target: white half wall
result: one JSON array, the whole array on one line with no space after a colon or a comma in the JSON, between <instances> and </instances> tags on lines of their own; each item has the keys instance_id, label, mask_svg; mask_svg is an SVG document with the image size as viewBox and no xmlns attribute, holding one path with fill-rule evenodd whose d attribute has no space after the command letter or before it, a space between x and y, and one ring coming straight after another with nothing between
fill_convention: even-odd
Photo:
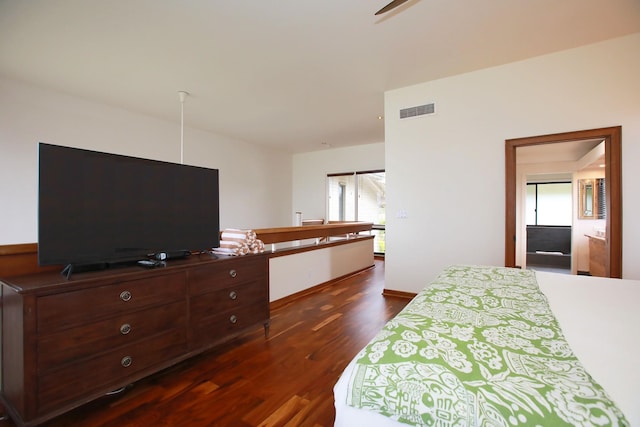
<instances>
[{"instance_id":1,"label":"white half wall","mask_svg":"<svg viewBox=\"0 0 640 427\"><path fill-rule=\"evenodd\" d=\"M367 239L346 244L271 258L269 262L270 301L274 301L329 281L366 268L374 265L373 239Z\"/></svg>"},{"instance_id":2,"label":"white half wall","mask_svg":"<svg viewBox=\"0 0 640 427\"><path fill-rule=\"evenodd\" d=\"M180 163L180 105L176 94L176 122L167 121L48 90L27 85L0 77L0 219L0 245L37 242L37 142L43 142ZM184 149L184 163L220 169L220 199L221 227L260 228L290 225L289 211L291 204L291 154L266 148L188 127L188 109L185 109Z\"/></svg>"},{"instance_id":3,"label":"white half wall","mask_svg":"<svg viewBox=\"0 0 640 427\"><path fill-rule=\"evenodd\" d=\"M635 187L640 180L640 32L629 36L510 64L394 90L385 93L385 156L387 185L386 288L417 293L444 268L452 264L481 264L504 265L505 183L505 139L622 125L623 278L640 279L640 224L637 213L640 208L640 194ZM436 114L401 120L398 113L400 109L429 103L436 102ZM406 218L397 218L399 211L407 212Z\"/></svg>"}]
</instances>

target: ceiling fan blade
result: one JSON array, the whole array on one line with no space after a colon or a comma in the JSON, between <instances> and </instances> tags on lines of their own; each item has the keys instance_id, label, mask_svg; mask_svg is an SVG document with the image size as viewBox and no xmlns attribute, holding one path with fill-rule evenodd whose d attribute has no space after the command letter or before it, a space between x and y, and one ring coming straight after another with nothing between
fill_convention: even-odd
<instances>
[{"instance_id":1,"label":"ceiling fan blade","mask_svg":"<svg viewBox=\"0 0 640 427\"><path fill-rule=\"evenodd\" d=\"M376 11L375 15L379 15L389 11L403 4L409 0L394 0L388 4L377 12Z\"/></svg>"}]
</instances>

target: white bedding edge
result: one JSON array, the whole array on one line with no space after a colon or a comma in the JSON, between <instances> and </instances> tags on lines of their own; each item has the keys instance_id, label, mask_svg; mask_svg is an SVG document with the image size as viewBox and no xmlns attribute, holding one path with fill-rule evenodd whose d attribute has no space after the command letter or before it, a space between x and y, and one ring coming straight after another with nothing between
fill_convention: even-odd
<instances>
[{"instance_id":1,"label":"white bedding edge","mask_svg":"<svg viewBox=\"0 0 640 427\"><path fill-rule=\"evenodd\" d=\"M550 305L571 348L590 374L605 390L626 416L631 426L640 426L640 352L640 281L569 275L536 271L537 281L543 293L547 296ZM406 426L374 412L357 409L346 405L347 389L355 359L349 363L334 388L334 396L336 411L335 427L352 427L358 425L377 427Z\"/></svg>"}]
</instances>

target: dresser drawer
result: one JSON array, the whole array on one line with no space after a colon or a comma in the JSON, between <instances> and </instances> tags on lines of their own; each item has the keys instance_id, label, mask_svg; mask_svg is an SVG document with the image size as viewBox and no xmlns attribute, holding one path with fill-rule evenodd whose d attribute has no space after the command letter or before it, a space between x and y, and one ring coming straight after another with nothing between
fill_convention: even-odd
<instances>
[{"instance_id":1,"label":"dresser drawer","mask_svg":"<svg viewBox=\"0 0 640 427\"><path fill-rule=\"evenodd\" d=\"M38 373L44 373L57 366L81 358L136 342L171 329L178 328L186 329L187 308L185 300L174 303L126 314L101 321L80 326L43 336L38 341Z\"/></svg>"},{"instance_id":2,"label":"dresser drawer","mask_svg":"<svg viewBox=\"0 0 640 427\"><path fill-rule=\"evenodd\" d=\"M38 377L38 413L44 413L65 403L73 401L80 397L88 395L93 391L102 389L110 385L116 386L123 385L123 380L135 373L184 354L186 350L186 330L182 328L168 331L149 339L140 341L134 344L116 349L105 353L97 354L93 357L67 365Z\"/></svg>"},{"instance_id":3,"label":"dresser drawer","mask_svg":"<svg viewBox=\"0 0 640 427\"><path fill-rule=\"evenodd\" d=\"M230 338L244 329L255 325L260 322L268 323L269 317L269 312L268 307L264 302L239 307L236 309L224 312L210 312L206 315L202 312L198 319L193 318L193 323L191 329L193 332L192 338L193 348L197 348L207 346L215 343L227 338Z\"/></svg>"},{"instance_id":4,"label":"dresser drawer","mask_svg":"<svg viewBox=\"0 0 640 427\"><path fill-rule=\"evenodd\" d=\"M267 259L261 256L259 257L246 256L223 261L218 263L214 263L205 267L194 268L189 273L190 294L200 294L242 283L260 278L265 278L267 269Z\"/></svg>"},{"instance_id":5,"label":"dresser drawer","mask_svg":"<svg viewBox=\"0 0 640 427\"><path fill-rule=\"evenodd\" d=\"M181 272L136 280L125 281L100 287L46 296L37 299L38 309L37 326L39 334L57 331L75 326L82 325L126 312L184 299L186 294L185 273Z\"/></svg>"},{"instance_id":6,"label":"dresser drawer","mask_svg":"<svg viewBox=\"0 0 640 427\"><path fill-rule=\"evenodd\" d=\"M261 280L240 284L217 290L191 298L191 314L192 322L198 322L203 318L225 311L237 309L243 306L265 301L268 298L267 285Z\"/></svg>"}]
</instances>

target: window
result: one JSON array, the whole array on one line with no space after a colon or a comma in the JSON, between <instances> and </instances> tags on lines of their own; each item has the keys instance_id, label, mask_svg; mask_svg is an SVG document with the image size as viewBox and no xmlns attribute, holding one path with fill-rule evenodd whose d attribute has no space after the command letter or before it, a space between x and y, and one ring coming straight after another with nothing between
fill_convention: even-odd
<instances>
[{"instance_id":1,"label":"window","mask_svg":"<svg viewBox=\"0 0 640 427\"><path fill-rule=\"evenodd\" d=\"M572 225L572 186L571 182L553 182L549 183L527 183L526 208L526 225Z\"/></svg>"},{"instance_id":2,"label":"window","mask_svg":"<svg viewBox=\"0 0 640 427\"><path fill-rule=\"evenodd\" d=\"M373 223L374 247L374 252L378 254L385 254L385 212L386 202L385 179L385 171L368 171L333 174L327 175L327 190L328 194L327 207L327 217L329 221L364 221Z\"/></svg>"},{"instance_id":3,"label":"window","mask_svg":"<svg viewBox=\"0 0 640 427\"><path fill-rule=\"evenodd\" d=\"M328 201L328 219L331 221L356 221L355 194L356 194L355 179L355 174L328 175L328 190L329 194Z\"/></svg>"}]
</instances>

